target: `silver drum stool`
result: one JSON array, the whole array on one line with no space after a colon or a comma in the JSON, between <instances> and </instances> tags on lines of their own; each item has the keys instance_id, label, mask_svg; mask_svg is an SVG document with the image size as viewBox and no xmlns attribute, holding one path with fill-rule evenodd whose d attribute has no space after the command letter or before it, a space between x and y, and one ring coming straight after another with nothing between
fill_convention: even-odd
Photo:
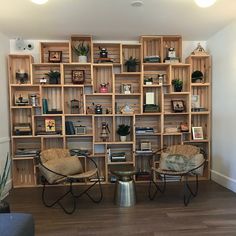
<instances>
[{"instance_id":1,"label":"silver drum stool","mask_svg":"<svg viewBox=\"0 0 236 236\"><path fill-rule=\"evenodd\" d=\"M116 204L122 207L130 207L136 204L136 194L135 183L133 179L133 175L136 173L133 167L127 166L122 166L122 167L112 170L110 172L118 177L118 179L116 182L114 200L115 204Z\"/></svg>"}]
</instances>

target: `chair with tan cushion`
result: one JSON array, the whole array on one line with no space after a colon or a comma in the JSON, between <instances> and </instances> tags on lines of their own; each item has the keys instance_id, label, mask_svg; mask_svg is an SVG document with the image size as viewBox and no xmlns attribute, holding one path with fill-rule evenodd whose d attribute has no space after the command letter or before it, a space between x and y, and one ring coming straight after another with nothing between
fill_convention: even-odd
<instances>
[{"instance_id":1,"label":"chair with tan cushion","mask_svg":"<svg viewBox=\"0 0 236 236\"><path fill-rule=\"evenodd\" d=\"M151 200L155 198L157 191L164 193L166 186L166 177L179 177L180 180L184 180L184 204L187 206L189 202L192 197L196 197L198 192L198 176L203 174L203 171L205 160L204 156L200 148L192 145L174 145L162 150L159 165L158 167L152 167L152 171L157 174L158 177L163 180L163 184L162 188L156 183L152 177L149 184L149 197ZM188 181L189 176L195 176L195 190L193 191ZM152 192L152 186L155 186L155 190L156 191Z\"/></svg>"},{"instance_id":2,"label":"chair with tan cushion","mask_svg":"<svg viewBox=\"0 0 236 236\"><path fill-rule=\"evenodd\" d=\"M43 188L42 195L42 199L45 206L51 207L57 204L63 209L66 214L71 214L75 211L76 207L76 200L84 194L85 194L93 201L99 203L102 199L103 195L97 165L89 156L85 154L77 156L71 156L69 149L54 148L50 149L44 150L40 153L39 160L39 168L42 175ZM46 198L46 193L47 185L53 185L57 184L67 182L69 183L69 189L61 196L54 201L49 204ZM79 194L75 194L73 184L82 180L86 180L93 177L95 181ZM80 158L84 158L90 161L94 164L94 168L85 172L81 163ZM73 200L73 205L71 209L66 209L62 203L62 199L68 195L71 195ZM99 184L99 189L100 193L98 199L94 199L88 191L97 183Z\"/></svg>"}]
</instances>

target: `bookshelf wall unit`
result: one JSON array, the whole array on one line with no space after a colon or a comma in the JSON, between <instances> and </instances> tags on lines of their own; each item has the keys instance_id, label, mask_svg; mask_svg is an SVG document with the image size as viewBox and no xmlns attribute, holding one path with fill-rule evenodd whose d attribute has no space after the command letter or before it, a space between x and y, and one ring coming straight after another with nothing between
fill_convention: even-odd
<instances>
[{"instance_id":1,"label":"bookshelf wall unit","mask_svg":"<svg viewBox=\"0 0 236 236\"><path fill-rule=\"evenodd\" d=\"M211 152L211 58L207 55L190 55L183 64L182 55L182 36L141 36L140 43L133 44L111 43L93 43L91 36L74 35L69 42L60 43L56 42L40 42L40 63L34 63L32 55L9 55L8 61L9 67L9 91L11 130L11 142L13 162L13 187L40 186L40 176L34 156L36 151L54 147L86 150L97 163L100 171L100 176L103 183L111 183L113 178L109 171L119 165L134 165L138 173L135 181L147 181L150 170L148 161L151 156L154 165L159 165L159 153L145 152L140 151L143 145L150 145L152 152L169 145L189 143L202 147L207 154L207 164L202 179L207 179L211 176L209 172ZM74 53L73 46L83 42L88 44L90 49L87 63L78 63L78 56ZM121 123L132 127L126 141L121 141L116 131ZM136 68L136 72L128 72L125 63L131 57L136 58L140 61ZM46 74L50 71L60 71L60 76L57 83L49 83ZM203 139L196 140L192 138L191 127L201 127L203 131ZM178 62L164 62L170 47L175 48L175 52ZM54 63L49 61L49 51L61 51L61 61ZM111 62L101 62L99 58L100 48L106 48ZM183 91L175 92L171 81L178 78L183 81ZM196 70L202 71L204 75L202 81L192 82L191 75ZM81 72L84 79L83 83L77 84L73 83L72 78L74 72ZM173 101L181 101L184 105L184 110L180 112L173 112ZM155 56L160 58L160 62L145 62L144 58ZM198 99L200 110L193 109L193 94ZM27 78L20 80L16 77L16 73L27 74ZM116 155L123 157L121 153L125 153L125 161L118 157L117 161L111 157ZM181 123L186 125L188 132L181 132ZM108 88L105 93L101 89L101 83ZM84 168L89 169L89 163L84 163ZM142 128L148 128L144 132Z\"/></svg>"}]
</instances>

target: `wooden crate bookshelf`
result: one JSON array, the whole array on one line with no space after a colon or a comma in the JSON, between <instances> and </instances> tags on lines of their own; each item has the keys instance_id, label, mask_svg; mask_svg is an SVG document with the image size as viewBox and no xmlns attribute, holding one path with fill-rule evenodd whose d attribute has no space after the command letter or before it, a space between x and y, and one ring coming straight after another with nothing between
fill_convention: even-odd
<instances>
[{"instance_id":1,"label":"wooden crate bookshelf","mask_svg":"<svg viewBox=\"0 0 236 236\"><path fill-rule=\"evenodd\" d=\"M103 183L110 183L111 177L110 170L120 165L129 165L134 166L138 172L150 172L148 165L150 157L154 165L158 166L160 154L146 156L139 153L140 145L143 141L149 142L154 152L169 145L189 143L203 148L207 155L207 162L202 179L209 179L211 161L211 57L207 55L190 55L183 64L182 51L182 36L174 35L141 36L140 43L123 43L93 42L91 36L76 35L71 37L70 42L40 42L40 63L34 63L33 57L29 55L9 55L8 61L9 83L9 98L11 130L11 142L13 162L13 184L17 187L40 185L40 175L37 165L34 161L34 156L24 157L16 155L18 149L23 148L37 150L43 150L49 148L59 148L80 149L88 151L97 164L100 171L100 177ZM72 47L83 42L89 46L88 63L80 63ZM126 141L121 141L116 129L121 124L132 126ZM176 56L180 62L163 63L166 56L166 50L171 47L175 49ZM132 56L140 62L136 68L136 72L128 72L124 62ZM144 107L147 102L146 93L154 94L154 105L158 105L158 110L149 110L145 111ZM14 127L19 124L28 123L32 132L25 134L15 134ZM49 62L48 51L62 51L62 59L60 63ZM112 59L112 63L100 63L99 58L100 47L108 49L108 57ZM60 72L60 78L58 83L50 84L49 79L46 75L50 70ZM204 138L199 141L192 138L192 127L202 127ZM118 153L125 152L126 161L112 162L110 158L110 153ZM183 81L183 91L175 92L171 81L177 78ZM181 112L174 112L172 103L176 100L183 101L185 109ZM73 80L73 71L82 71L85 80L76 84ZM48 118L55 121L55 132L47 132L45 122ZM193 71L201 71L204 77L200 80L192 81L192 75ZM157 56L161 57L159 62L144 62L145 56ZM136 128L149 127L154 132L146 133L136 133ZM20 71L27 74L27 79L23 80L16 79L16 73ZM107 124L109 131L106 139L102 134L102 123ZM76 128L76 132L68 132L68 123L72 123ZM184 122L189 130L181 133L180 127ZM96 114L96 105L102 106L102 114ZM36 95L37 103L33 104L31 100L31 94ZM25 104L18 102L21 95L27 100ZM86 171L91 168L90 164L84 162L83 165ZM101 84L106 84L107 92L101 90ZM136 182L143 181L137 174ZM47 102L47 110L45 110L45 98ZM128 107L130 112L123 112ZM48 81L41 81L44 77ZM199 109L195 109L197 105Z\"/></svg>"}]
</instances>

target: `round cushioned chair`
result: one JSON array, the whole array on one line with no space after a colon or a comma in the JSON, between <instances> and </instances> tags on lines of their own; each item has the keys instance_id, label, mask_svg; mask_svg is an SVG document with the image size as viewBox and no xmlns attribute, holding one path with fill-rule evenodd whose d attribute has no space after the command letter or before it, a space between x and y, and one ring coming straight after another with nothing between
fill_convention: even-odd
<instances>
[{"instance_id":1,"label":"round cushioned chair","mask_svg":"<svg viewBox=\"0 0 236 236\"><path fill-rule=\"evenodd\" d=\"M192 145L174 145L165 149L159 150L161 153L160 163L158 168L152 166L152 176L156 173L158 177L163 180L163 185L161 188L158 184L158 182L155 182L153 177L150 179L149 186L149 197L152 201L154 199L158 191L164 194L166 187L166 177L179 177L180 180L184 179L184 203L186 207L192 197L196 197L198 192L198 176L202 175L204 166L205 160L203 153L200 148ZM193 190L190 185L188 179L189 176L195 176L195 189ZM152 191L152 186L156 187L154 191Z\"/></svg>"},{"instance_id":2,"label":"round cushioned chair","mask_svg":"<svg viewBox=\"0 0 236 236\"><path fill-rule=\"evenodd\" d=\"M46 207L52 207L57 204L63 209L66 214L71 214L75 211L76 207L76 200L84 194L86 194L92 201L97 203L101 201L103 197L99 174L96 162L87 155L83 153L78 156L72 156L68 149L53 148L51 149L43 150L40 154L38 158L39 164L39 168L42 175L43 190L42 191L42 201ZM54 201L49 203L49 202L46 198L46 193L47 185L55 185L64 182L69 183L69 189ZM75 194L73 186L74 183L91 178L93 177L95 181L88 185L86 189L79 194ZM94 164L94 168L88 171L84 171L81 163L80 158L85 158ZM73 200L73 205L71 209L66 208L62 203L62 199L68 195L71 195ZM90 189L98 183L99 185L99 191L100 191L98 199L94 199L89 192Z\"/></svg>"}]
</instances>

